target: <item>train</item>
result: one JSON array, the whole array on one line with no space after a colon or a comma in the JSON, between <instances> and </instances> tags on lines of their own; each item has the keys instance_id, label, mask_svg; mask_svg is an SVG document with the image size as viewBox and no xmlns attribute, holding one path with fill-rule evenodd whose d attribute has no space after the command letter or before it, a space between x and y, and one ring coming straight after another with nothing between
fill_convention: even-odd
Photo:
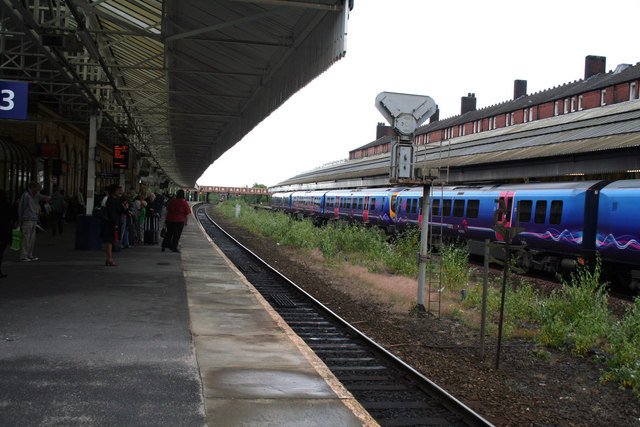
<instances>
[{"instance_id":1,"label":"train","mask_svg":"<svg viewBox=\"0 0 640 427\"><path fill-rule=\"evenodd\" d=\"M592 261L598 253L603 263L603 272L607 278L635 292L640 291L640 179L612 181L603 180L515 184L492 184L431 187L429 221L433 235L441 236L444 242L466 241L471 254L482 256L486 238L493 242L504 242L504 237L493 228L497 223L506 227L519 227L519 232L510 242L525 249L517 252L516 263L521 270L564 274L575 269L576 265ZM382 227L391 234L422 225L423 187L389 187L379 188L279 192L272 195L270 208L299 217L309 217L317 224L338 220Z\"/></svg>"}]
</instances>

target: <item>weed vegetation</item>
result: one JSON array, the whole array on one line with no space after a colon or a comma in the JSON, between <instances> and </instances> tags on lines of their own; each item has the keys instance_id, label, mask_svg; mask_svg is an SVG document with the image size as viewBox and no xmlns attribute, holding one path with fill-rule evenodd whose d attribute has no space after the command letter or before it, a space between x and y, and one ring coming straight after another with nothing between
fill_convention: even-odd
<instances>
[{"instance_id":1,"label":"weed vegetation","mask_svg":"<svg viewBox=\"0 0 640 427\"><path fill-rule=\"evenodd\" d=\"M602 381L615 381L623 388L630 388L640 398L640 297L636 299L622 318L612 315L607 308L608 293L606 285L600 281L601 264L599 258L593 268L580 265L568 280L561 279L561 288L548 294L538 290L525 280L510 281L506 287L503 332L504 337L521 336L528 337L547 347L570 350L575 355L594 358L605 365ZM287 215L254 209L241 202L241 213L237 221L245 228L255 233L273 238L280 244L308 251L320 250L326 262L334 263L346 260L354 264L365 266L372 272L384 272L416 278L418 269L417 258L420 241L420 230L410 230L399 238L390 238L378 228L370 228L355 224L332 223L323 227L317 227L308 219L297 221ZM441 248L443 297L450 305L451 315L473 327L478 327L482 296L482 285L473 282L474 270L468 267L468 250L459 244ZM492 280L487 289L487 333L496 333L502 286L501 276ZM235 202L226 202L217 207L229 219L235 216ZM537 355L544 358L549 353L541 349Z\"/></svg>"}]
</instances>

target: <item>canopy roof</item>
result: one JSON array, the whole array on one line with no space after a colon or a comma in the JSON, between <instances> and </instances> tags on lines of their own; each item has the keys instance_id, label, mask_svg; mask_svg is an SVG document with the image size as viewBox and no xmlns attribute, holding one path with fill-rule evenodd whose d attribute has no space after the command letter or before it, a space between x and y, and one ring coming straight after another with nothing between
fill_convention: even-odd
<instances>
[{"instance_id":1,"label":"canopy roof","mask_svg":"<svg viewBox=\"0 0 640 427\"><path fill-rule=\"evenodd\" d=\"M343 0L68 0L62 2L47 2L39 0L3 0L0 4L1 80L27 81L30 85L29 101L42 103L65 119L87 129L91 113L103 115L98 140L108 144L129 141L160 175L180 186L191 187L208 166L295 93L344 55L346 22L350 2Z\"/></svg>"}]
</instances>

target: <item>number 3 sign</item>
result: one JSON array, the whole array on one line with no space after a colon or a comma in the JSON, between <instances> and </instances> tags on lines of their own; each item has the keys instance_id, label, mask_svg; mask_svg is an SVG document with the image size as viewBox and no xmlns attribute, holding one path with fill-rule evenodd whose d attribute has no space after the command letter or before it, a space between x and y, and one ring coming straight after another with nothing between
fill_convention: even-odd
<instances>
[{"instance_id":1,"label":"number 3 sign","mask_svg":"<svg viewBox=\"0 0 640 427\"><path fill-rule=\"evenodd\" d=\"M16 119L23 120L27 118L28 90L28 83L24 82L0 81L0 119Z\"/></svg>"}]
</instances>

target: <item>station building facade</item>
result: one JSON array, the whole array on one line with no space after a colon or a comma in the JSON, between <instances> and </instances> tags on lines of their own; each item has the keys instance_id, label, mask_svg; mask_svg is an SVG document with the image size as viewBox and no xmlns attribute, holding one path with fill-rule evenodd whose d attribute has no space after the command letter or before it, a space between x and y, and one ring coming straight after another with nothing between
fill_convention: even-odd
<instances>
[{"instance_id":1,"label":"station building facade","mask_svg":"<svg viewBox=\"0 0 640 427\"><path fill-rule=\"evenodd\" d=\"M10 120L0 122L0 187L6 191L10 200L14 200L25 191L29 182L38 182L41 186L43 194L51 194L55 188L61 189L71 199L81 196L82 200L86 200L89 155L88 151L89 137L86 132L41 104L30 105L28 119L24 121ZM99 194L112 183L121 183L120 170L115 169L113 163L113 147L98 141L95 154L95 192ZM125 171L125 185L140 189L140 162L134 151L130 156L129 166Z\"/></svg>"}]
</instances>

